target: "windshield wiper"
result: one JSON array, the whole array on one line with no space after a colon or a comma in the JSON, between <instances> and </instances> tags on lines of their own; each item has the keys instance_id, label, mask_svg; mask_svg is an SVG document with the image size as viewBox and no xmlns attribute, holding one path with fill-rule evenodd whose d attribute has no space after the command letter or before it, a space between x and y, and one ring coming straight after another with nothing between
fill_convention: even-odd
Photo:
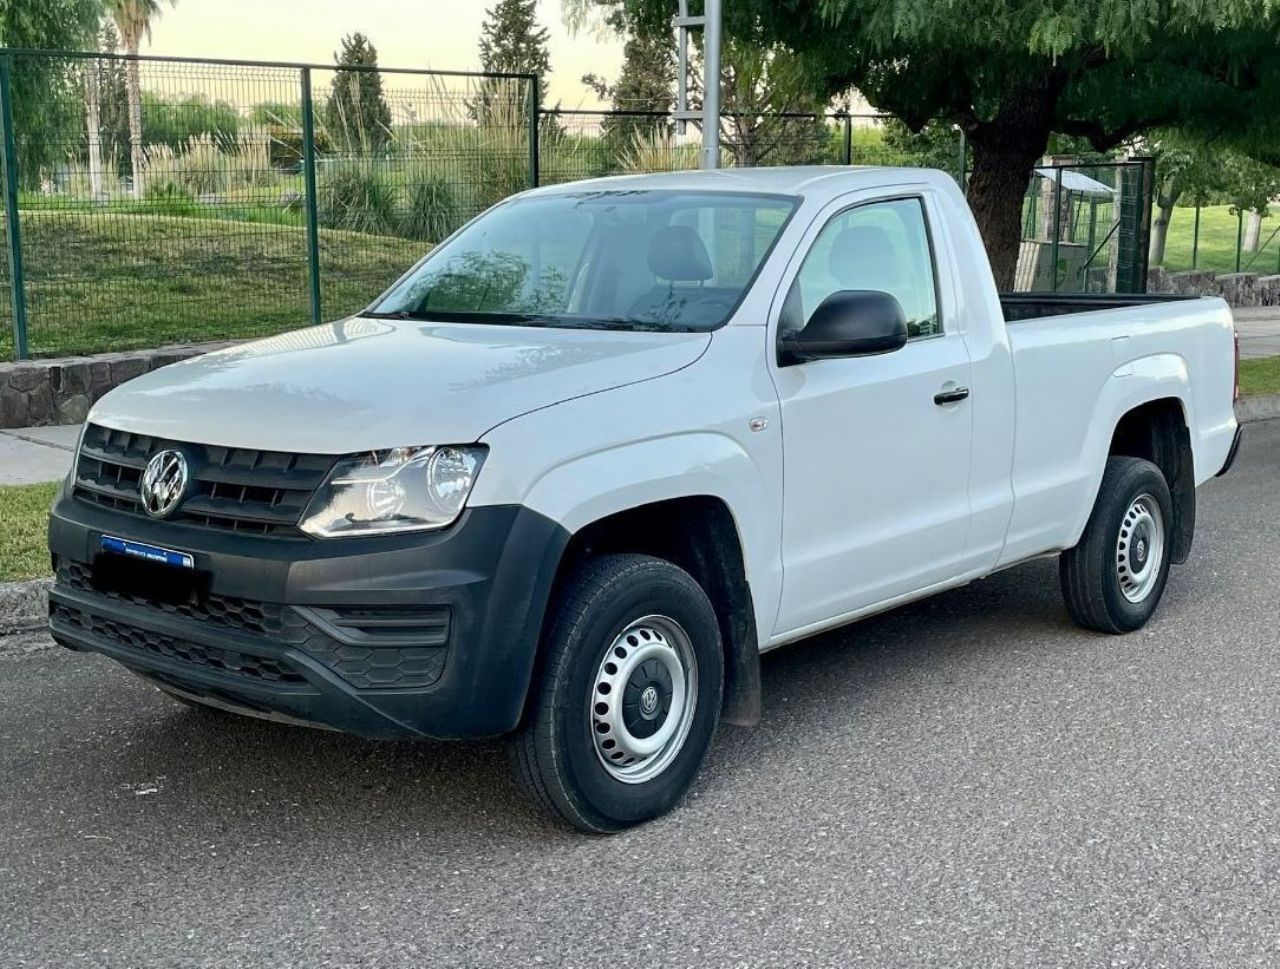
<instances>
[{"instance_id":1,"label":"windshield wiper","mask_svg":"<svg viewBox=\"0 0 1280 969\"><path fill-rule=\"evenodd\" d=\"M619 317L559 316L542 314L459 312L453 311L399 310L391 312L368 312L361 314L365 318L407 321L424 321L442 323L453 323L581 329L603 329L612 331L677 332L686 328L671 323L660 321L644 321Z\"/></svg>"},{"instance_id":2,"label":"windshield wiper","mask_svg":"<svg viewBox=\"0 0 1280 969\"><path fill-rule=\"evenodd\" d=\"M366 318L376 319L397 320L421 320L423 321L433 319L432 316L421 311L401 310L390 312L365 312L360 315Z\"/></svg>"}]
</instances>

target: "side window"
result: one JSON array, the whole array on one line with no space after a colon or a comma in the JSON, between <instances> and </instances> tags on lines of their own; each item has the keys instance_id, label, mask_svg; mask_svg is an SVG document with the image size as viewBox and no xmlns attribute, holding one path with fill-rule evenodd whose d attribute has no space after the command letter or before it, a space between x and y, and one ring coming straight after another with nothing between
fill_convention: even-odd
<instances>
[{"instance_id":1,"label":"side window","mask_svg":"<svg viewBox=\"0 0 1280 969\"><path fill-rule=\"evenodd\" d=\"M942 332L937 303L933 258L922 201L916 197L856 206L833 218L822 230L805 259L785 302L782 325L785 332L799 328L827 297L840 290L875 290L889 293L898 299L908 322L908 334L913 339L935 336Z\"/></svg>"}]
</instances>

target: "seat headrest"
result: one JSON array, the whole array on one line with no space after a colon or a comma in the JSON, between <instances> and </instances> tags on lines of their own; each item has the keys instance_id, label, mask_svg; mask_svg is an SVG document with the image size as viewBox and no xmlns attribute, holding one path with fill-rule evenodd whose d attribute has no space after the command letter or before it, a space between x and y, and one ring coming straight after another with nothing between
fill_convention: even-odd
<instances>
[{"instance_id":1,"label":"seat headrest","mask_svg":"<svg viewBox=\"0 0 1280 969\"><path fill-rule=\"evenodd\" d=\"M894 248L891 237L883 228L871 224L846 227L836 237L828 254L829 270L834 278L849 289L871 289L882 288L897 275L898 268L894 256Z\"/></svg>"},{"instance_id":2,"label":"seat headrest","mask_svg":"<svg viewBox=\"0 0 1280 969\"><path fill-rule=\"evenodd\" d=\"M668 225L655 232L650 241L647 256L648 269L654 276L671 281L705 281L714 277L714 270L708 253L700 237L690 225Z\"/></svg>"}]
</instances>

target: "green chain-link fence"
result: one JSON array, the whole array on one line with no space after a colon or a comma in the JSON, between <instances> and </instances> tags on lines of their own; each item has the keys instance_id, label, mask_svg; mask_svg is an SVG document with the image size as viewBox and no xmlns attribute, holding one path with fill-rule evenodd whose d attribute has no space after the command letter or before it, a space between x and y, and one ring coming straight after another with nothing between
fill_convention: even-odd
<instances>
[{"instance_id":1,"label":"green chain-link fence","mask_svg":"<svg viewBox=\"0 0 1280 969\"><path fill-rule=\"evenodd\" d=\"M0 358L70 354L262 335L360 309L436 242L477 212L532 183L533 77L398 70L0 51L0 87L6 136L4 214L8 241L0 331Z\"/></svg>"},{"instance_id":2,"label":"green chain-link fence","mask_svg":"<svg viewBox=\"0 0 1280 969\"><path fill-rule=\"evenodd\" d=\"M1153 180L1149 159L1091 164L1056 164L1037 168L1024 197L1022 235L1015 289L1025 291L1082 292L1145 292Z\"/></svg>"},{"instance_id":3,"label":"green chain-link fence","mask_svg":"<svg viewBox=\"0 0 1280 969\"><path fill-rule=\"evenodd\" d=\"M0 49L0 114L5 182L0 204L8 244L0 268L0 358L54 356L259 336L352 313L366 305L435 243L490 204L527 187L602 175L696 168L700 135L692 124L683 132L662 112L543 109L535 76L9 50ZM901 125L875 115L740 114L722 117L723 161L728 166L802 164L924 165L951 171L963 182L965 146L959 131L912 136ZM1126 233L1114 210L1093 206L1089 231ZM1081 288L1054 275L1058 287Z\"/></svg>"}]
</instances>

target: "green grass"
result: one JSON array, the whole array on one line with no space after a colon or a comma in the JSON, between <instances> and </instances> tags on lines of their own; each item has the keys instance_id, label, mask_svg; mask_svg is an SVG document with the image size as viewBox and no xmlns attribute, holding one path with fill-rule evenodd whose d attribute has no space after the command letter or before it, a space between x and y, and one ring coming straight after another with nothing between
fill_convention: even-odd
<instances>
[{"instance_id":1,"label":"green grass","mask_svg":"<svg viewBox=\"0 0 1280 969\"><path fill-rule=\"evenodd\" d=\"M309 280L305 229L293 226L190 218L178 216L68 211L23 211L22 221L30 351L37 356L56 356L268 335L309 323ZM319 246L324 317L331 320L364 307L427 250L427 243L334 230L321 230ZM7 298L0 307L0 360L12 358L11 317ZM7 272L0 268L0 291L7 289Z\"/></svg>"},{"instance_id":2,"label":"green grass","mask_svg":"<svg viewBox=\"0 0 1280 969\"><path fill-rule=\"evenodd\" d=\"M1240 382L1242 395L1248 396L1280 394L1280 357L1270 357L1266 358L1242 360L1240 364Z\"/></svg>"},{"instance_id":3,"label":"green grass","mask_svg":"<svg viewBox=\"0 0 1280 969\"><path fill-rule=\"evenodd\" d=\"M0 582L34 578L50 573L50 564L46 541L48 514L55 491L60 486L57 482L37 485L0 487L0 522L5 523L0 533Z\"/></svg>"},{"instance_id":4,"label":"green grass","mask_svg":"<svg viewBox=\"0 0 1280 969\"><path fill-rule=\"evenodd\" d=\"M1196 268L1214 270L1220 273L1236 272L1237 222L1228 205L1206 206L1201 209L1199 238ZM1195 232L1195 209L1188 207L1176 207L1170 223L1163 265L1172 272L1192 269L1193 239ZM1280 272L1280 218L1274 213L1262 221L1258 252L1242 252L1240 270L1265 275Z\"/></svg>"}]
</instances>

